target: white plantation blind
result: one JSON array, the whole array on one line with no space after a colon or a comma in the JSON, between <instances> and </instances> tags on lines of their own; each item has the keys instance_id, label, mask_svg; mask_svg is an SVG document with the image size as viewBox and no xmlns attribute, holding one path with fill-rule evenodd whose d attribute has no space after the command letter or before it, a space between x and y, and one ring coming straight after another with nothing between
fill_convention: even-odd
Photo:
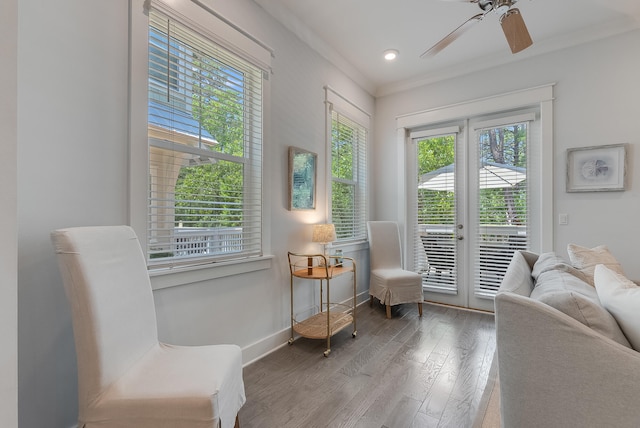
<instances>
[{"instance_id":1,"label":"white plantation blind","mask_svg":"<svg viewBox=\"0 0 640 428\"><path fill-rule=\"evenodd\" d=\"M416 152L415 158L417 162L416 169L417 175L415 183L416 187L412 211L416 217L413 243L414 265L417 272L422 274L424 289L447 294L457 294L457 273L458 267L456 253L456 226L458 222L456 209L455 156L455 147L460 129L458 125L449 127L412 132L410 136Z\"/></svg>"},{"instance_id":2,"label":"white plantation blind","mask_svg":"<svg viewBox=\"0 0 640 428\"><path fill-rule=\"evenodd\" d=\"M529 248L528 212L529 198L527 175L527 159L530 124L536 117L532 114L502 118L494 121L480 123L475 126L478 155L476 159L478 194L477 212L478 226L473 245L475 253L474 278L475 294L480 297L494 297L497 291L515 250L525 250Z\"/></svg>"},{"instance_id":3,"label":"white plantation blind","mask_svg":"<svg viewBox=\"0 0 640 428\"><path fill-rule=\"evenodd\" d=\"M263 70L202 34L172 17L170 13L152 8L149 14L149 52L148 125L149 156L148 225L147 252L150 266L168 266L199 263L261 255L262 247L262 150Z\"/></svg>"},{"instance_id":4,"label":"white plantation blind","mask_svg":"<svg viewBox=\"0 0 640 428\"><path fill-rule=\"evenodd\" d=\"M337 241L366 240L367 203L366 199L367 189L367 169L366 154L368 139L369 116L337 95L327 88L327 102L330 115L331 173L331 222L335 225Z\"/></svg>"}]
</instances>

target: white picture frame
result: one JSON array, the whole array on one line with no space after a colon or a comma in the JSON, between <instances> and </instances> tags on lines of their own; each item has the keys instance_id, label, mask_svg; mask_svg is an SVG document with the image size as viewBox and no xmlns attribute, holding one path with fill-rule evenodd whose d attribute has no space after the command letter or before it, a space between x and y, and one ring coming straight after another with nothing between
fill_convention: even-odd
<instances>
[{"instance_id":1,"label":"white picture frame","mask_svg":"<svg viewBox=\"0 0 640 428\"><path fill-rule=\"evenodd\" d=\"M572 148L567 150L567 168L566 191L571 192L625 191L626 187L626 144L614 144L588 147Z\"/></svg>"}]
</instances>

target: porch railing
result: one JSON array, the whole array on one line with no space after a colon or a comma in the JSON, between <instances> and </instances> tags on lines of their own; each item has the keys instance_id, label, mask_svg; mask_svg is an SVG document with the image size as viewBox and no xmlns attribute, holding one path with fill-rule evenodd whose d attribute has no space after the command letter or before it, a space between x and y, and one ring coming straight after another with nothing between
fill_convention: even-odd
<instances>
[{"instance_id":1,"label":"porch railing","mask_svg":"<svg viewBox=\"0 0 640 428\"><path fill-rule=\"evenodd\" d=\"M211 228L200 228L179 227L175 228L171 242L172 251L175 257L181 257L199 255L218 255L220 254L242 252L243 247L242 227Z\"/></svg>"},{"instance_id":2,"label":"porch railing","mask_svg":"<svg viewBox=\"0 0 640 428\"><path fill-rule=\"evenodd\" d=\"M490 298L494 296L501 283L507 268L515 251L528 249L528 240L526 226L500 225L481 225L476 238L460 233L473 244L472 248L477 254L473 268L473 282L476 295ZM456 248L456 237L454 225L421 224L419 228L423 251L418 251L416 259L423 276L423 284L426 289L450 294L457 293L456 274L457 267Z\"/></svg>"}]
</instances>

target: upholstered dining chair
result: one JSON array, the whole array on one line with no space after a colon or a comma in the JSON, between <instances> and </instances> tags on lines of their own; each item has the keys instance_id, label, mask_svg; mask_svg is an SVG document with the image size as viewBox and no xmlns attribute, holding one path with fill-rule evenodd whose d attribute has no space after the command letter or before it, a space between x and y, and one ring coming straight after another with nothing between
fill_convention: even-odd
<instances>
[{"instance_id":1,"label":"upholstered dining chair","mask_svg":"<svg viewBox=\"0 0 640 428\"><path fill-rule=\"evenodd\" d=\"M422 275L403 269L399 230L396 222L389 221L368 221L367 226L370 257L370 283L369 290L371 307L376 297L386 308L386 317L391 319L391 306L407 303L418 303L419 315L422 316L422 303L424 299L422 287Z\"/></svg>"},{"instance_id":2,"label":"upholstered dining chair","mask_svg":"<svg viewBox=\"0 0 640 428\"><path fill-rule=\"evenodd\" d=\"M236 345L177 346L159 342L153 296L144 256L134 231L128 225L61 229L51 234L71 311L77 358L79 407L78 427L159 428L196 427L201 428L230 428L238 425L238 411L246 401L242 373L241 349Z\"/></svg>"}]
</instances>

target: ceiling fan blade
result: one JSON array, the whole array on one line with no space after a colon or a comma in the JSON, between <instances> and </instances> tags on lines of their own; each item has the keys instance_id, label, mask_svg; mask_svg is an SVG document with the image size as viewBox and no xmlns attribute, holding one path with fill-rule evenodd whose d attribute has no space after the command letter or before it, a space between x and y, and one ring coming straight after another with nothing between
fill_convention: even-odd
<instances>
[{"instance_id":1,"label":"ceiling fan blade","mask_svg":"<svg viewBox=\"0 0 640 428\"><path fill-rule=\"evenodd\" d=\"M500 19L500 23L504 32L507 41L513 54L517 53L527 48L533 44L532 40L522 16L518 8L510 8Z\"/></svg>"},{"instance_id":2,"label":"ceiling fan blade","mask_svg":"<svg viewBox=\"0 0 640 428\"><path fill-rule=\"evenodd\" d=\"M444 49L454 41L458 38L475 24L483 19L486 13L481 13L476 15L469 19L446 36L426 51L419 56L422 58L431 57L435 55Z\"/></svg>"}]
</instances>

